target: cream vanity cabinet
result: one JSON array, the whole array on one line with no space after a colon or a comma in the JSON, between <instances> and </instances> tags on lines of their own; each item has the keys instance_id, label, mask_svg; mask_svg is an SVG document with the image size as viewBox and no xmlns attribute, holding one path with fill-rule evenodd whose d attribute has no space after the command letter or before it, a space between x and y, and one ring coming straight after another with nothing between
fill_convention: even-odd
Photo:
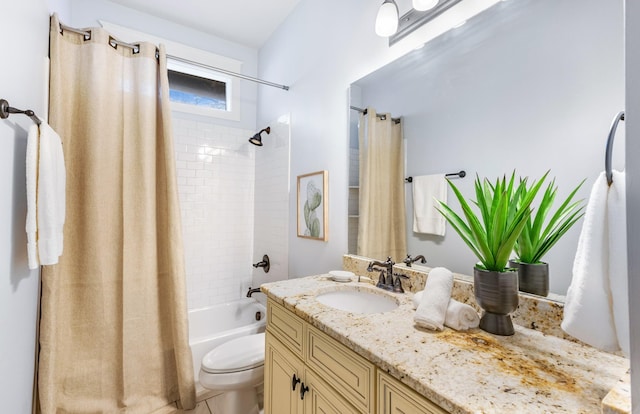
<instances>
[{"instance_id":1,"label":"cream vanity cabinet","mask_svg":"<svg viewBox=\"0 0 640 414\"><path fill-rule=\"evenodd\" d=\"M363 413L372 414L429 413L440 414L444 411L395 379L375 367L372 363L314 327L270 299L267 305L267 324L265 359L265 390L264 400L265 414L291 414L332 413L338 414Z\"/></svg>"}]
</instances>

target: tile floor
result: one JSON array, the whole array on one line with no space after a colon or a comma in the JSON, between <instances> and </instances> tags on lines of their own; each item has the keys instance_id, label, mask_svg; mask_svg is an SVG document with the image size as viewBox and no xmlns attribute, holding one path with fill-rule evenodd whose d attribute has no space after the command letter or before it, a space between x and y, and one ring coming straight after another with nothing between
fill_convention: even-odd
<instances>
[{"instance_id":1,"label":"tile floor","mask_svg":"<svg viewBox=\"0 0 640 414\"><path fill-rule=\"evenodd\" d=\"M185 410L178 408L176 409L175 414L231 414L229 413L224 413L221 408L220 404L222 399L222 393L217 394L213 391L201 389L198 385L197 394L197 404L195 408L191 410ZM258 394L260 408L262 408L263 395Z\"/></svg>"}]
</instances>

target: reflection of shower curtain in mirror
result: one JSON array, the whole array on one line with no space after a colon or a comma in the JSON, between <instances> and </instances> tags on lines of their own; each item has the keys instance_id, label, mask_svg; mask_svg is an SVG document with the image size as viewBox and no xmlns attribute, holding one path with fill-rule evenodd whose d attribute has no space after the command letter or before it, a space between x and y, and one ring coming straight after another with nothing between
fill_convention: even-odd
<instances>
[{"instance_id":1,"label":"reflection of shower curtain in mirror","mask_svg":"<svg viewBox=\"0 0 640 414\"><path fill-rule=\"evenodd\" d=\"M39 379L39 396L42 413L171 413L176 411L175 401L180 399L185 409L195 406L194 376L188 334L184 267L173 141L171 131L165 51L161 46L158 60L154 44L142 43L138 54L126 47L113 48L109 43L109 34L99 28L92 28L90 40L70 31L60 32L56 15L51 18L51 59L50 122L62 138L67 169L67 215L64 231L64 252L58 265L44 266L43 278Z\"/></svg>"},{"instance_id":2,"label":"reflection of shower curtain in mirror","mask_svg":"<svg viewBox=\"0 0 640 414\"><path fill-rule=\"evenodd\" d=\"M380 119L373 108L367 108L367 115L361 114L359 122L359 162L360 186L357 255L383 260L390 255L394 261L401 261L406 255L406 220L404 186L404 167L402 123L395 123L389 114Z\"/></svg>"}]
</instances>

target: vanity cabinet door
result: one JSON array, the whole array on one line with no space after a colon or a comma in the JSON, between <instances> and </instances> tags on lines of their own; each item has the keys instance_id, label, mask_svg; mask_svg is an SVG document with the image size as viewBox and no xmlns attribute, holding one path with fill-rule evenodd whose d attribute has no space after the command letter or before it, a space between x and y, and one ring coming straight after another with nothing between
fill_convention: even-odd
<instances>
[{"instance_id":1,"label":"vanity cabinet door","mask_svg":"<svg viewBox=\"0 0 640 414\"><path fill-rule=\"evenodd\" d=\"M268 330L266 334L264 391L264 410L265 414L303 414L304 402L300 397L300 390L303 382L303 366L302 361L295 356L291 351L276 339Z\"/></svg>"},{"instance_id":2,"label":"vanity cabinet door","mask_svg":"<svg viewBox=\"0 0 640 414\"><path fill-rule=\"evenodd\" d=\"M317 373L345 398L351 404L364 413L373 413L375 409L375 366L370 362L314 327L308 325L305 340L305 361L307 366Z\"/></svg>"},{"instance_id":3,"label":"vanity cabinet door","mask_svg":"<svg viewBox=\"0 0 640 414\"><path fill-rule=\"evenodd\" d=\"M267 302L267 319L268 327L272 335L278 339L292 351L298 358L303 359L304 337L304 328L305 322L282 306L270 300Z\"/></svg>"},{"instance_id":4,"label":"vanity cabinet door","mask_svg":"<svg viewBox=\"0 0 640 414\"><path fill-rule=\"evenodd\" d=\"M378 414L406 414L413 413L436 414L445 414L446 411L384 372L378 370Z\"/></svg>"},{"instance_id":5,"label":"vanity cabinet door","mask_svg":"<svg viewBox=\"0 0 640 414\"><path fill-rule=\"evenodd\" d=\"M304 385L308 387L308 391L304 394L305 414L361 414L361 412L355 408L349 403L329 385L310 369L305 369Z\"/></svg>"}]
</instances>

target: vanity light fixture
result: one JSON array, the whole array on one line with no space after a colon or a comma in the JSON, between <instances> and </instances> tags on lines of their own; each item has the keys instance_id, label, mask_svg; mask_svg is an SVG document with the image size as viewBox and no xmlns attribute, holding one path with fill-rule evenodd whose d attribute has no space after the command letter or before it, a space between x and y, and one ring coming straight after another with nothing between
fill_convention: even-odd
<instances>
[{"instance_id":1,"label":"vanity light fixture","mask_svg":"<svg viewBox=\"0 0 640 414\"><path fill-rule=\"evenodd\" d=\"M399 20L399 25L396 32L395 32L389 36L389 47L410 34L425 24L433 20L448 10L462 1L463 0L440 0L430 9L422 11L414 8L402 16ZM422 3L427 3L431 0L414 0L414 4L419 1Z\"/></svg>"},{"instance_id":2,"label":"vanity light fixture","mask_svg":"<svg viewBox=\"0 0 640 414\"><path fill-rule=\"evenodd\" d=\"M389 37L397 32L399 20L399 13L397 5L394 0L385 0L378 11L375 24L375 31L378 36L385 37Z\"/></svg>"},{"instance_id":3,"label":"vanity light fixture","mask_svg":"<svg viewBox=\"0 0 640 414\"><path fill-rule=\"evenodd\" d=\"M429 10L436 6L438 4L439 0L412 0L412 8L418 11L424 11Z\"/></svg>"}]
</instances>

